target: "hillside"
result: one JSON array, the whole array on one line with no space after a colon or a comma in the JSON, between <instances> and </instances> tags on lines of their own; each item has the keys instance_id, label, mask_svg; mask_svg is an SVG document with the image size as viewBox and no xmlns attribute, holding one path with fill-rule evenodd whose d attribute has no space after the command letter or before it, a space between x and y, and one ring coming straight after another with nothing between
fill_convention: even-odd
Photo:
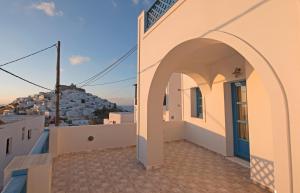
<instances>
[{"instance_id":1,"label":"hillside","mask_svg":"<svg viewBox=\"0 0 300 193\"><path fill-rule=\"evenodd\" d=\"M86 93L84 89L80 89L73 85L69 86L62 85L61 87L60 112L60 116L62 121L66 124L71 125L91 124L102 123L102 119L107 117L109 112L126 111L126 110L116 104L89 93ZM39 94L35 94L31 96L18 98L4 108L1 108L7 110L3 113L12 114L45 114L49 123L53 123L55 117L55 113L56 97L54 92L40 92ZM103 114L99 114L99 112L106 112Z\"/></svg>"}]
</instances>

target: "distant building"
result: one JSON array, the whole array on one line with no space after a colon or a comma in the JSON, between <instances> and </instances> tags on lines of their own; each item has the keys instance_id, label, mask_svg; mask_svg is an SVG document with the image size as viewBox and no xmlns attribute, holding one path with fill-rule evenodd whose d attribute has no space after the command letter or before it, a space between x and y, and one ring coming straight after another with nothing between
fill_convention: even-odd
<instances>
[{"instance_id":1,"label":"distant building","mask_svg":"<svg viewBox=\"0 0 300 193\"><path fill-rule=\"evenodd\" d=\"M132 112L113 112L109 113L109 118L103 120L103 124L120 124L133 123L134 121L134 113Z\"/></svg>"},{"instance_id":2,"label":"distant building","mask_svg":"<svg viewBox=\"0 0 300 193\"><path fill-rule=\"evenodd\" d=\"M75 86L77 85L72 84L69 86L65 85L61 85L60 87L61 91L70 90L75 90L85 92L85 89L79 88Z\"/></svg>"},{"instance_id":3,"label":"distant building","mask_svg":"<svg viewBox=\"0 0 300 193\"><path fill-rule=\"evenodd\" d=\"M24 155L28 154L31 149L40 135L43 131L44 127L44 116L27 116L11 115L9 116L0 116L0 191L3 186L3 170L8 164L15 156Z\"/></svg>"},{"instance_id":4,"label":"distant building","mask_svg":"<svg viewBox=\"0 0 300 193\"><path fill-rule=\"evenodd\" d=\"M88 125L89 124L89 120L79 119L77 120L72 120L72 125L76 126L83 125Z\"/></svg>"}]
</instances>

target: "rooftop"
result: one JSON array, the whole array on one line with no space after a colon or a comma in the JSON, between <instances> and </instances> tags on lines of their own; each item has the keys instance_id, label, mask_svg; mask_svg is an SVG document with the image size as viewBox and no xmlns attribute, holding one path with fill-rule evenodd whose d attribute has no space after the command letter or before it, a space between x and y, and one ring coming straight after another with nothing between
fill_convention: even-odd
<instances>
[{"instance_id":1,"label":"rooftop","mask_svg":"<svg viewBox=\"0 0 300 193\"><path fill-rule=\"evenodd\" d=\"M177 193L181 192L194 193L216 192L223 193L266 193L267 191L254 184L250 181L248 169L226 159L222 156L208 150L185 141L178 141L164 144L165 159L164 166L158 169L147 171L136 161L136 151L135 147L101 150L94 150L85 152L77 153L64 154L55 159L53 167L52 192L55 193L112 193L141 193L172 192Z\"/></svg>"},{"instance_id":2,"label":"rooftop","mask_svg":"<svg viewBox=\"0 0 300 193\"><path fill-rule=\"evenodd\" d=\"M0 125L2 125L14 123L20 121L22 121L26 119L30 119L42 116L40 115L0 115Z\"/></svg>"}]
</instances>

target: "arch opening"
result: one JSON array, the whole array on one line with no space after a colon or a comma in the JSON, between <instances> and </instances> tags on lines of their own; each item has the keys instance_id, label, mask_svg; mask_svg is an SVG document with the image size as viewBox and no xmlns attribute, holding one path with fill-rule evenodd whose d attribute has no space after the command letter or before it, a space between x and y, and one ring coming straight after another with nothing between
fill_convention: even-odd
<instances>
[{"instance_id":1,"label":"arch opening","mask_svg":"<svg viewBox=\"0 0 300 193\"><path fill-rule=\"evenodd\" d=\"M242 116L248 120L244 130L249 133L243 135L243 140L249 140L249 157L241 156L244 159L250 159L251 179L271 189L275 189L274 179L276 175L274 172L274 160L276 160L276 154L274 144L274 134L277 130L274 125L274 113L272 113L273 105L282 99L273 100L271 91L275 86L278 92L278 85L273 82L268 82L272 79L268 73L256 64L254 65L247 60L238 52L230 46L222 42L214 40L200 38L185 42L175 48L166 55L156 70L149 89L147 105L147 128L151 134L151 128L163 128L163 109L162 105L166 86L172 73L179 73L180 78L181 90L187 85L190 79L194 80L203 92L204 117L200 120L188 115L192 113L188 106L186 100L182 96L181 103L181 107L182 121L184 122L185 132L183 138L226 156L235 156L235 134L233 130L240 125L234 126L234 112L232 91L235 85L245 84L246 91L247 107ZM261 163L265 163L263 167L256 170L253 166ZM284 107L277 108L281 115L285 115ZM262 140L257 136L261 133L266 136ZM163 137L156 141L163 146ZM161 151L160 162L163 160L163 152ZM284 126L284 120L281 120L279 125ZM263 172L266 168L270 168L267 172ZM238 92L242 92L245 88L240 89ZM153 132L153 139L157 135ZM253 63L256 60L250 58ZM258 176L265 176L259 179ZM260 148L262 144L264 148Z\"/></svg>"}]
</instances>

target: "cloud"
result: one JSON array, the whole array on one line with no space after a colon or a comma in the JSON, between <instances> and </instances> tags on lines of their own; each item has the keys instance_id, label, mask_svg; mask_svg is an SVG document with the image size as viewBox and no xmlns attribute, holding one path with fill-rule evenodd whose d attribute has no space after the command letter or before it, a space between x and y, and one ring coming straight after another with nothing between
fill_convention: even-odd
<instances>
[{"instance_id":1,"label":"cloud","mask_svg":"<svg viewBox=\"0 0 300 193\"><path fill-rule=\"evenodd\" d=\"M117 7L118 5L115 0L110 1L112 2L113 7Z\"/></svg>"},{"instance_id":2,"label":"cloud","mask_svg":"<svg viewBox=\"0 0 300 193\"><path fill-rule=\"evenodd\" d=\"M135 5L139 4L139 0L131 0L134 5Z\"/></svg>"},{"instance_id":3,"label":"cloud","mask_svg":"<svg viewBox=\"0 0 300 193\"><path fill-rule=\"evenodd\" d=\"M37 3L32 5L32 8L38 10L42 11L48 16L62 16L63 14L63 12L56 9L55 3L50 1L51 2L43 2Z\"/></svg>"},{"instance_id":4,"label":"cloud","mask_svg":"<svg viewBox=\"0 0 300 193\"><path fill-rule=\"evenodd\" d=\"M145 5L149 5L150 3L150 1L148 0L131 0L131 1L133 5L137 5L141 2Z\"/></svg>"},{"instance_id":5,"label":"cloud","mask_svg":"<svg viewBox=\"0 0 300 193\"><path fill-rule=\"evenodd\" d=\"M143 0L143 3L146 5L150 5L150 1L148 0Z\"/></svg>"},{"instance_id":6,"label":"cloud","mask_svg":"<svg viewBox=\"0 0 300 193\"><path fill-rule=\"evenodd\" d=\"M74 65L78 65L84 63L89 62L91 59L88 57L77 55L73 55L75 56L71 56L69 59L70 64Z\"/></svg>"}]
</instances>

